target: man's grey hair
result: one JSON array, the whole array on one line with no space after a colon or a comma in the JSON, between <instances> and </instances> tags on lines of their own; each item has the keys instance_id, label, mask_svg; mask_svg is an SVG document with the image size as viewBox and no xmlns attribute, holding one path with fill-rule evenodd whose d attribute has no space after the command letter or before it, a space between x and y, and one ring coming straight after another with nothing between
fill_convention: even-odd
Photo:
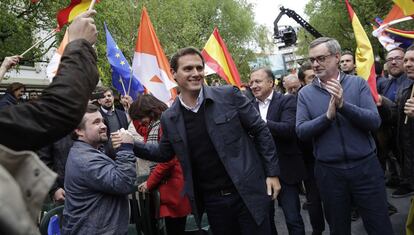
<instances>
[{"instance_id":1,"label":"man's grey hair","mask_svg":"<svg viewBox=\"0 0 414 235\"><path fill-rule=\"evenodd\" d=\"M327 37L321 37L312 41L309 46L309 49L311 49L321 44L326 43L326 45L328 49L329 52L334 55L337 54L341 54L341 47L339 43L336 39Z\"/></svg>"},{"instance_id":2,"label":"man's grey hair","mask_svg":"<svg viewBox=\"0 0 414 235\"><path fill-rule=\"evenodd\" d=\"M299 81L299 78L294 74L290 74L288 75L283 78L283 82L297 80Z\"/></svg>"}]
</instances>

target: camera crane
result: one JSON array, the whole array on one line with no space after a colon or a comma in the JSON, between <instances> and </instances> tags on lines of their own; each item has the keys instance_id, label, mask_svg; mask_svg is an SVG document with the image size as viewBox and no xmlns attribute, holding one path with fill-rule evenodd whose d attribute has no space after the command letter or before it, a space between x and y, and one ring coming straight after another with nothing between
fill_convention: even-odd
<instances>
[{"instance_id":1,"label":"camera crane","mask_svg":"<svg viewBox=\"0 0 414 235\"><path fill-rule=\"evenodd\" d=\"M312 35L316 38L322 37L322 34L318 32L318 31L299 15L294 11L290 9L282 7L281 5L280 10L280 12L274 22L274 33L273 38L279 42L283 42L285 45L285 47L293 45L296 43L297 39L296 33L292 26L284 26L284 29L280 30L277 24L283 15L287 15L289 17L293 19L306 30Z\"/></svg>"}]
</instances>

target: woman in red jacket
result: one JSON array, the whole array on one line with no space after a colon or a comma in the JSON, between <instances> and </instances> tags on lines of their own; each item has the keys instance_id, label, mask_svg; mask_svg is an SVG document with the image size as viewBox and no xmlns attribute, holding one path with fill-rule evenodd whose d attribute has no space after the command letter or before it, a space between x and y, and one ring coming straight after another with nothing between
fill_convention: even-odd
<instances>
[{"instance_id":1,"label":"woman in red jacket","mask_svg":"<svg viewBox=\"0 0 414 235\"><path fill-rule=\"evenodd\" d=\"M183 195L184 181L182 170L178 160L176 157L168 162L162 163L158 163L155 168L151 170L150 174L147 180L138 187L139 191L144 192L153 190L158 188L160 195L160 209L159 213L160 217L164 217L167 230L167 234L171 235L184 233L186 220L186 216L191 213L191 208L189 200L187 196ZM129 112L131 119L139 121L139 129L143 126L147 127L145 139L147 143L158 143L162 134L160 122L160 117L162 112L167 109L166 105L151 95L140 95L137 99L130 107Z\"/></svg>"}]
</instances>

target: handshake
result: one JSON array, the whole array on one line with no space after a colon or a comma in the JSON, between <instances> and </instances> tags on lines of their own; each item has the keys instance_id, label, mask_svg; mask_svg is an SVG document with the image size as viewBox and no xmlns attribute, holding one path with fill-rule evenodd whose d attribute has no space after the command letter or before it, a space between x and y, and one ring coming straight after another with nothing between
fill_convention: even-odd
<instances>
[{"instance_id":1,"label":"handshake","mask_svg":"<svg viewBox=\"0 0 414 235\"><path fill-rule=\"evenodd\" d=\"M135 143L134 142L134 140L132 134L128 131L123 128L122 128L116 132L111 133L111 137L112 143L113 148L115 149L119 148L122 143L131 144Z\"/></svg>"}]
</instances>

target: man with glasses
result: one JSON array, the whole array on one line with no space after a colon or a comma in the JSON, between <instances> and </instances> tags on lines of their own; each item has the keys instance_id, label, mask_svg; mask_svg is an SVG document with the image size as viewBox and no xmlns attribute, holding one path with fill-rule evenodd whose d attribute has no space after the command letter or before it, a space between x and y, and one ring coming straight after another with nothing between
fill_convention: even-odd
<instances>
[{"instance_id":1,"label":"man with glasses","mask_svg":"<svg viewBox=\"0 0 414 235\"><path fill-rule=\"evenodd\" d=\"M331 234L351 234L351 201L357 206L368 234L394 234L388 214L385 187L383 179L384 175L377 158L375 143L371 135L380 125L381 121L380 117L366 81L359 77L340 72L338 68L341 48L336 39L321 37L310 43L309 50L309 58L316 76L312 83L299 91L296 121L296 130L298 137L305 141L312 140L316 160L315 165L315 175L330 227Z\"/></svg>"},{"instance_id":2,"label":"man with glasses","mask_svg":"<svg viewBox=\"0 0 414 235\"><path fill-rule=\"evenodd\" d=\"M405 120L404 107L408 98L411 93L411 89L414 79L411 59L414 52L414 47L410 46L405 54L401 48L395 49L389 52L387 56L387 62L390 74L392 77L384 86L382 95L378 104L381 115L384 121L389 127L385 130L390 130L390 135L393 152L398 153L399 161L401 168L401 178L391 181L393 178L388 182L388 186L391 183L398 183L391 186L398 186L396 190L392 193L392 197L397 198L407 197L414 194L414 179L413 168L414 164L412 146L413 139L411 130L413 125L409 121L405 125ZM392 111L392 117L389 117L390 111Z\"/></svg>"},{"instance_id":3,"label":"man with glasses","mask_svg":"<svg viewBox=\"0 0 414 235\"><path fill-rule=\"evenodd\" d=\"M386 155L384 156L380 156L384 161L388 160L390 163L390 178L385 185L398 189L391 195L394 197L404 197L410 195L406 189L400 186L400 182L401 180L397 170L399 167L396 165L404 166L398 153L398 143L395 138L396 134L396 123L392 122L383 122L380 139L383 143L384 148L380 155ZM404 72L403 60L404 58L404 49L400 48L395 48L388 52L386 59L386 64L388 68L390 79L384 80L378 84L377 83L378 92L382 98L386 98L395 103L397 102L397 95L400 91L401 88L412 83Z\"/></svg>"}]
</instances>

